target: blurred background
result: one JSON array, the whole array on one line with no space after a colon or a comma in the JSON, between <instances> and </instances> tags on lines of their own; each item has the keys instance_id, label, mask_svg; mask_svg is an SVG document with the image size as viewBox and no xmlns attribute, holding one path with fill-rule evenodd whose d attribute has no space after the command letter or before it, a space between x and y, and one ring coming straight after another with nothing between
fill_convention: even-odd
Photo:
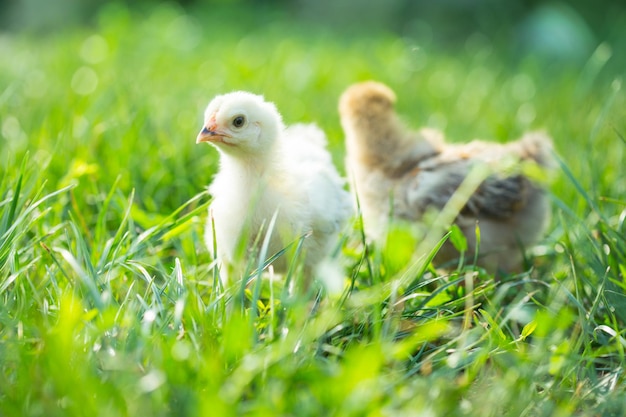
<instances>
[{"instance_id":1,"label":"blurred background","mask_svg":"<svg viewBox=\"0 0 626 417\"><path fill-rule=\"evenodd\" d=\"M194 146L204 107L214 95L240 88L262 94L278 106L286 123L315 122L326 132L336 165L343 170L343 135L336 110L338 95L353 82L372 78L386 83L398 93L398 110L411 127L428 126L443 130L450 142L479 138L505 142L533 129L545 129L554 137L557 150L586 189L594 189L593 195L616 195L626 192L623 174L624 93L622 88L626 56L626 1L451 0L183 0L179 2L78 0L0 0L0 168L15 166L28 151L45 166L51 188L78 180L96 190L109 190L119 174L121 190L136 189L140 205L152 212L168 212L208 185L217 166L217 152ZM562 178L555 186L558 196L583 213L588 206Z\"/></svg>"},{"instance_id":2,"label":"blurred background","mask_svg":"<svg viewBox=\"0 0 626 417\"><path fill-rule=\"evenodd\" d=\"M200 18L215 13L232 18L232 24L243 23L261 25L279 19L287 19L295 23L321 26L345 32L388 32L403 36L414 36L443 45L455 45L477 32L495 42L511 45L513 53L532 52L559 59L584 60L600 40L623 44L624 31L619 28L626 26L626 2L619 0L574 0L558 2L535 0L370 0L366 1L356 0L183 0L176 2L137 1L73 0L0 0L0 26L3 30L45 33L77 25L93 25L103 8L110 8L112 4L123 5L139 10L149 10L161 4L177 4L187 12Z\"/></svg>"}]
</instances>

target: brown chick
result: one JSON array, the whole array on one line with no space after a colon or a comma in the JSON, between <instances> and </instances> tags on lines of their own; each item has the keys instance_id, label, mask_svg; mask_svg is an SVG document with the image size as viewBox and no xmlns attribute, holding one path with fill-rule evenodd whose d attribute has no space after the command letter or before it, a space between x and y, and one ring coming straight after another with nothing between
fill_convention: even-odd
<instances>
[{"instance_id":1,"label":"brown chick","mask_svg":"<svg viewBox=\"0 0 626 417\"><path fill-rule=\"evenodd\" d=\"M549 204L545 189L533 182L519 169L524 161L534 162L541 167L550 168L553 164L551 139L543 133L537 132L527 134L517 141L503 144L474 141L464 144L446 144L441 133L432 129L410 130L400 120L394 109L395 95L391 89L380 83L369 81L351 86L341 96L339 106L342 126L345 132L347 153L346 163L352 186L359 199L366 232L375 241L384 241L390 219L421 223L431 211L435 214L456 207L451 219L465 235L468 245L468 254L474 254L477 245L476 226L480 229L479 264L493 271L514 271L520 268L524 250L539 239L549 219ZM474 188L469 188L469 193L456 193L477 165L491 167L493 172L478 179ZM436 261L443 262L459 256L453 246L448 242L439 252ZM507 174L493 170L506 159L517 168ZM458 195L464 197L458 205Z\"/></svg>"}]
</instances>

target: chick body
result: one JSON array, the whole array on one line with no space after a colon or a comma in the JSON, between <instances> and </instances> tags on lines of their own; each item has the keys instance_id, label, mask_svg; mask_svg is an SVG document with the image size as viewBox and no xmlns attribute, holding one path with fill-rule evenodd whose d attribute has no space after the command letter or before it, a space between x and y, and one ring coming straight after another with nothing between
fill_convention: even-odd
<instances>
[{"instance_id":1,"label":"chick body","mask_svg":"<svg viewBox=\"0 0 626 417\"><path fill-rule=\"evenodd\" d=\"M354 189L358 196L367 234L376 241L384 240L390 218L414 223L423 222L428 210L437 211L443 209L476 164L496 166L508 158L515 164L531 161L546 169L553 165L551 140L543 132L528 133L519 140L505 144L491 143L477 140L463 144L447 144L441 133L432 129L410 130L402 122L394 110L395 94L386 86L375 81L352 85L342 94L339 107L347 148L346 164ZM491 269L510 271L518 269L522 258L522 248L527 248L539 239L549 219L549 201L544 189L518 170L511 174L495 173L487 177L467 199L454 221L467 238L469 252L473 254L477 247L476 224L480 229L480 244L481 264ZM452 246L448 244L439 252L438 259L441 263L459 255Z\"/></svg>"},{"instance_id":2,"label":"chick body","mask_svg":"<svg viewBox=\"0 0 626 417\"><path fill-rule=\"evenodd\" d=\"M198 137L198 142L210 142L220 151L220 167L209 188L213 197L205 231L205 240L210 250L216 254L222 266L222 276L227 276L228 269L242 263L243 259L237 259L237 248L241 241L248 250L257 241L257 252L267 233L271 233L267 254L271 256L303 236L304 266L306 275L310 277L319 263L328 255L351 212L350 194L342 188L344 183L332 163L332 159L326 148L325 134L314 125L294 125L286 129L275 106L259 96L244 92L235 92L217 97L209 104L205 113L205 125ZM286 272L288 256L284 255L272 262L276 272ZM234 127L234 121L241 116L245 119L241 127ZM275 223L270 231L270 223L275 216Z\"/></svg>"}]
</instances>

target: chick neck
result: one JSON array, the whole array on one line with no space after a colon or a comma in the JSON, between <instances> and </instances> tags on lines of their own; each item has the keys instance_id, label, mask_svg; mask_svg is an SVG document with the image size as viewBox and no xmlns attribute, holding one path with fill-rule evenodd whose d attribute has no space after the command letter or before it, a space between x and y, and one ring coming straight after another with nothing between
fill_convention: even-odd
<instances>
[{"instance_id":1,"label":"chick neck","mask_svg":"<svg viewBox=\"0 0 626 417\"><path fill-rule=\"evenodd\" d=\"M220 163L222 170L229 172L229 175L251 184L274 174L279 166L277 155L279 146L276 140L274 143L260 151L242 150L236 153L230 152L226 152L220 149Z\"/></svg>"},{"instance_id":2,"label":"chick neck","mask_svg":"<svg viewBox=\"0 0 626 417\"><path fill-rule=\"evenodd\" d=\"M350 132L347 136L348 141L349 153L354 155L356 160L375 170L381 171L387 176L394 178L401 177L411 170L422 160L438 153L437 149L420 135L410 131L401 121L395 112L389 112L373 114L369 112L366 118L364 114L350 120Z\"/></svg>"},{"instance_id":3,"label":"chick neck","mask_svg":"<svg viewBox=\"0 0 626 417\"><path fill-rule=\"evenodd\" d=\"M379 165L391 158L401 157L397 152L403 148L402 141L397 140L402 137L395 115L391 114L382 115L364 114L351 119L348 125L350 130L353 133L348 135L348 145L353 154L373 165Z\"/></svg>"}]
</instances>

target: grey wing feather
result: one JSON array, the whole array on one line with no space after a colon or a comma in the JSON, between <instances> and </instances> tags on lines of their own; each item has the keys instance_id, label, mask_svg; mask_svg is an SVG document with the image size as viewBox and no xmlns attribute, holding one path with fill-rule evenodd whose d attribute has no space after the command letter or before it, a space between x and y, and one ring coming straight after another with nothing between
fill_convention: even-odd
<instances>
[{"instance_id":1,"label":"grey wing feather","mask_svg":"<svg viewBox=\"0 0 626 417\"><path fill-rule=\"evenodd\" d=\"M511 217L517 212L525 206L528 198L528 192L531 185L528 179L520 175L508 177L498 177L492 176L486 179L477 190L470 198L462 212L478 216L481 215L503 219Z\"/></svg>"},{"instance_id":2,"label":"grey wing feather","mask_svg":"<svg viewBox=\"0 0 626 417\"><path fill-rule=\"evenodd\" d=\"M409 178L400 186L406 190L395 197L394 206L396 214L400 217L411 220L419 219L428 208L442 209L465 179L469 164L465 163L458 164L452 164L444 169L440 166L437 172L423 171ZM487 217L503 219L509 218L526 205L529 190L532 185L528 179L520 175L505 177L493 175L486 179L470 197L461 211L461 214L479 217Z\"/></svg>"}]
</instances>

